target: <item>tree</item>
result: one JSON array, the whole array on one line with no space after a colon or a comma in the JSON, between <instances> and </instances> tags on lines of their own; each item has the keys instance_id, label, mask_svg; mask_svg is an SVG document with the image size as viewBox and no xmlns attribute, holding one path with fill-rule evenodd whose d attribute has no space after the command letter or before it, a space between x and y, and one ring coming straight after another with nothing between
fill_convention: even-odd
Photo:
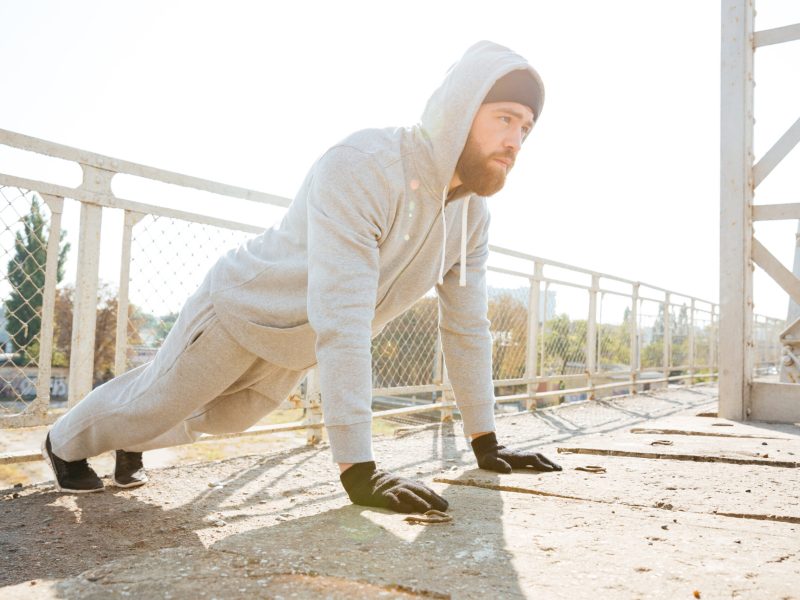
<instances>
[{"instance_id":1,"label":"tree","mask_svg":"<svg viewBox=\"0 0 800 600\"><path fill-rule=\"evenodd\" d=\"M524 377L525 372L528 312L526 305L509 293L503 293L488 300L488 317L491 323L491 330L493 341L492 355L493 379L512 379Z\"/></svg>"},{"instance_id":2,"label":"tree","mask_svg":"<svg viewBox=\"0 0 800 600\"><path fill-rule=\"evenodd\" d=\"M29 360L38 361L38 338L41 328L41 311L43 299L49 231L46 217L42 213L38 196L32 195L30 212L22 219L23 229L15 234L15 254L8 264L8 279L13 291L4 303L7 322L6 329L13 343L15 351L23 351ZM67 253L70 247L69 243L64 241L65 231L61 231L56 279L59 283L63 278L63 271Z\"/></svg>"},{"instance_id":3,"label":"tree","mask_svg":"<svg viewBox=\"0 0 800 600\"><path fill-rule=\"evenodd\" d=\"M544 338L545 372L550 373L566 374L570 362L580 364L578 372L585 371L585 354L587 325L585 320L571 321L565 313L548 321L545 326L546 330Z\"/></svg>"},{"instance_id":4,"label":"tree","mask_svg":"<svg viewBox=\"0 0 800 600\"><path fill-rule=\"evenodd\" d=\"M97 385L112 378L114 374L116 335L116 325L118 305L117 293L106 283L99 289L95 337L93 385ZM70 359L74 298L74 287L66 286L57 291L55 306L55 314L53 366L68 366ZM129 304L128 347L142 343L140 332L145 320L135 306Z\"/></svg>"},{"instance_id":5,"label":"tree","mask_svg":"<svg viewBox=\"0 0 800 600\"><path fill-rule=\"evenodd\" d=\"M424 297L419 300L407 311L390 322L379 336L372 341L373 371L373 383L375 387L382 387L424 385L432 382L435 359L436 341L438 333L438 302L436 297Z\"/></svg>"}]
</instances>

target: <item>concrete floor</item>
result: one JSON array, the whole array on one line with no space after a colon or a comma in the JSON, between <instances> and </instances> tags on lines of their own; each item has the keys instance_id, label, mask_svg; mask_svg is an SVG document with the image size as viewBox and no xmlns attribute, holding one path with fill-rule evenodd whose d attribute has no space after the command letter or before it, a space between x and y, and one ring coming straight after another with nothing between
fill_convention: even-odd
<instances>
[{"instance_id":1,"label":"concrete floor","mask_svg":"<svg viewBox=\"0 0 800 600\"><path fill-rule=\"evenodd\" d=\"M424 525L408 523L402 515L350 505L340 488L325 446L152 471L152 483L136 490L73 497L55 494L47 484L15 491L20 497L1 503L0 554L8 571L0 579L0 598L399 598L422 597L481 598L800 598L800 426L741 424L703 415L716 411L715 387L663 390L621 400L590 402L498 418L498 436L506 445L546 452L565 467L561 473L516 472L506 476L478 470L458 425L437 426L374 441L379 465L426 482L450 500L452 523ZM56 525L61 549L48 544ZM25 522L50 524L23 533ZM70 561L41 560L67 552Z\"/></svg>"}]
</instances>

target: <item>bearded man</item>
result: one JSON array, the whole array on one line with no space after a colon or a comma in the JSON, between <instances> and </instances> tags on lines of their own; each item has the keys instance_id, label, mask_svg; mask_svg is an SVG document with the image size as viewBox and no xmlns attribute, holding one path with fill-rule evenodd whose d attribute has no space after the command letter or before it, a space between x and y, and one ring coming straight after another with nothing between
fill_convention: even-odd
<instances>
[{"instance_id":1,"label":"bearded man","mask_svg":"<svg viewBox=\"0 0 800 600\"><path fill-rule=\"evenodd\" d=\"M376 469L371 444L371 339L434 286L438 296L440 333L445 361L465 430L481 467L503 473L522 466L552 472L561 468L541 454L510 451L498 444L495 433L492 343L487 316L486 271L489 217L486 198L501 190L520 150L542 110L545 91L540 77L525 59L505 47L482 41L469 48L431 97L419 123L411 127L358 131L331 148L314 164L281 222L220 258L188 301L154 360L101 385L55 423L43 443L43 455L54 471L57 489L75 493L100 491L104 486L85 459L117 448L114 484L129 488L146 482L142 451L195 441L203 433L218 434L245 430L279 405L313 366L318 372L324 418L334 462L339 464L341 481L353 503L405 512L447 510L448 502L423 484Z\"/></svg>"}]
</instances>

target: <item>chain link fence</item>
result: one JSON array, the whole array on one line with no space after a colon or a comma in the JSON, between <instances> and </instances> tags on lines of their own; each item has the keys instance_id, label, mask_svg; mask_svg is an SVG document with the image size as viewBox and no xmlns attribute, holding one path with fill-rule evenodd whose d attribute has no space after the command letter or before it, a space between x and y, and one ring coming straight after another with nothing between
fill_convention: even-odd
<instances>
[{"instance_id":1,"label":"chain link fence","mask_svg":"<svg viewBox=\"0 0 800 600\"><path fill-rule=\"evenodd\" d=\"M206 274L221 255L247 240L252 234L211 225L156 215L145 215L132 227L128 303L128 329L126 370L148 362L164 341L186 299L198 288Z\"/></svg>"},{"instance_id":2,"label":"chain link fence","mask_svg":"<svg viewBox=\"0 0 800 600\"><path fill-rule=\"evenodd\" d=\"M693 382L695 373L711 377L716 369L717 306L655 288L639 291L638 284L501 249L492 249L488 279L488 311L492 340L493 376L498 396L525 408L524 396L553 403L604 397L674 381ZM42 196L27 189L0 186L0 356L0 422L8 427L32 422L2 419L34 412L45 422L44 413L31 410L52 407L51 400L66 400L68 389L75 283L61 282L68 244L61 239L59 196ZM125 208L125 232L123 236L122 269L126 281L100 284L96 309L96 337L92 386L152 359L166 337L187 297L196 290L211 266L225 252L252 237L254 228L198 215L159 208L150 215ZM372 342L374 387L383 395L424 402L440 399L447 388L438 333L438 304L433 290L390 324ZM758 316L754 324L756 375L775 374L781 354L776 339L784 324L782 320ZM41 361L43 311L49 294L52 315L49 357ZM50 231L54 222L59 240L51 260L50 292L45 291ZM116 344L116 330L127 323L126 344ZM46 373L51 387L37 386L40 372ZM127 310L125 320L118 320L120 306ZM502 262L504 253L517 263ZM125 355L114 354L123 346Z\"/></svg>"},{"instance_id":3,"label":"chain link fence","mask_svg":"<svg viewBox=\"0 0 800 600\"><path fill-rule=\"evenodd\" d=\"M37 398L37 385L41 359L40 355L43 305L44 300L48 239L50 235L51 209L38 193L16 187L0 186L0 300L0 417L19 415L31 409ZM52 375L51 397L65 394L64 373L57 372ZM60 272L63 266L63 257L57 266Z\"/></svg>"},{"instance_id":4,"label":"chain link fence","mask_svg":"<svg viewBox=\"0 0 800 600\"><path fill-rule=\"evenodd\" d=\"M538 282L537 348L530 349L532 276L489 272L488 304L493 348L493 374L500 397L528 392L544 394L557 401L572 401L623 393L631 388L631 374L638 370L640 382L665 376L688 378L695 373L714 371L716 356L716 307L707 303L697 307L692 299L673 295L670 301L596 289L587 281L576 285L542 276ZM195 291L210 267L223 253L247 240L253 233L167 216L142 215L132 225L126 306L128 331L125 370L149 361L163 342L186 298ZM3 363L0 372L0 416L20 415L31 408L36 400L45 270L52 215L49 205L37 193L13 187L0 187L0 282L2 326L0 330ZM374 386L386 394L412 395L408 388L425 388L434 400L443 389L442 359L438 333L438 305L433 291L392 322L372 342ZM68 378L74 285L67 283L55 288L52 351L51 399L65 398ZM120 299L117 285L103 284L98 297L94 385L115 375L115 326ZM758 316L754 325L756 374L774 374L780 357L777 335L784 325L781 320ZM60 261L70 248L62 241ZM589 315L595 293L594 316ZM592 327L595 347L591 347Z\"/></svg>"},{"instance_id":5,"label":"chain link fence","mask_svg":"<svg viewBox=\"0 0 800 600\"><path fill-rule=\"evenodd\" d=\"M754 352L754 376L761 377L778 378L781 364L781 347L776 341L780 333L786 328L787 324L785 320L756 315L754 319L753 330Z\"/></svg>"}]
</instances>

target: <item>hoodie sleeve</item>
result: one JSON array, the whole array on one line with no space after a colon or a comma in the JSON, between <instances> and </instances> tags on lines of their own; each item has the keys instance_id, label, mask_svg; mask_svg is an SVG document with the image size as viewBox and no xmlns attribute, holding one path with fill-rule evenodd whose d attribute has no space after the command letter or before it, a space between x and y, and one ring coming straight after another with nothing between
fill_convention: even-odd
<instances>
[{"instance_id":1,"label":"hoodie sleeve","mask_svg":"<svg viewBox=\"0 0 800 600\"><path fill-rule=\"evenodd\" d=\"M484 226L477 233L478 240L467 254L466 265L457 264L443 277L443 283L437 286L439 305L439 325L445 362L457 404L462 416L465 435L495 430L494 409L495 398L492 377L492 341L488 316L488 302L486 280L486 266L489 253L488 244L488 233L489 219L487 214ZM460 273L463 268L467 270L465 287L459 286Z\"/></svg>"},{"instance_id":2,"label":"hoodie sleeve","mask_svg":"<svg viewBox=\"0 0 800 600\"><path fill-rule=\"evenodd\" d=\"M308 319L317 336L316 351L324 418L335 462L358 463L372 460L371 415L372 370L371 365L371 328L376 302L379 262L378 246L389 201L384 173L371 156L349 147L338 147L329 151L319 162L308 195Z\"/></svg>"}]
</instances>

